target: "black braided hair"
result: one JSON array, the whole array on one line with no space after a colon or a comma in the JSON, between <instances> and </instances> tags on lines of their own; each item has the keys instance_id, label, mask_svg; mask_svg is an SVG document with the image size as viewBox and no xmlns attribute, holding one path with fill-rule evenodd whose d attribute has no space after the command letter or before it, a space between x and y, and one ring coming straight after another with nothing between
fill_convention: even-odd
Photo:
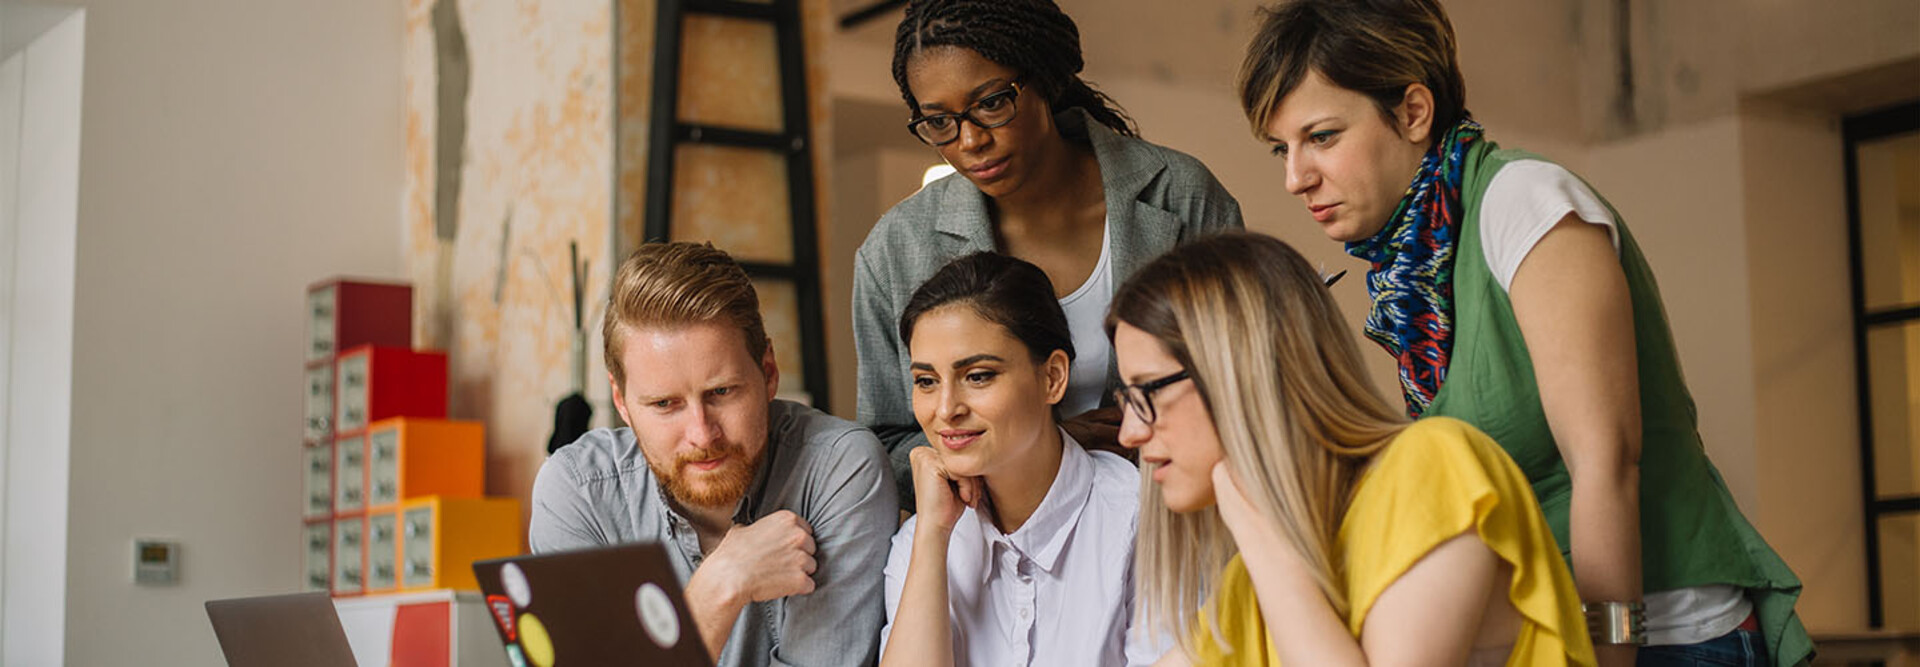
<instances>
[{"instance_id":1,"label":"black braided hair","mask_svg":"<svg viewBox=\"0 0 1920 667\"><path fill-rule=\"evenodd\" d=\"M1132 119L1113 100L1077 76L1085 68L1076 24L1051 0L912 0L896 32L892 72L907 105L917 118L920 108L907 83L907 63L916 54L935 47L950 46L971 49L988 60L1017 71L1033 87L1039 89L1055 111L1080 106L1098 122L1123 136L1139 136Z\"/></svg>"}]
</instances>

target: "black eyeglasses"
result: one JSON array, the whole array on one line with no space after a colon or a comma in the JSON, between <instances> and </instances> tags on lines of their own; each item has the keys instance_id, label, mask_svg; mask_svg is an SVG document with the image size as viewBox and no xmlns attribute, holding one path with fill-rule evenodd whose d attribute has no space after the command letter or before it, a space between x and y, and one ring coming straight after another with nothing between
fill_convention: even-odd
<instances>
[{"instance_id":1,"label":"black eyeglasses","mask_svg":"<svg viewBox=\"0 0 1920 667\"><path fill-rule=\"evenodd\" d=\"M1115 401L1131 411L1146 424L1151 425L1157 420L1157 412L1152 400L1152 395L1165 387L1190 378L1190 374L1186 369L1161 378L1138 384L1123 385L1114 391Z\"/></svg>"},{"instance_id":2,"label":"black eyeglasses","mask_svg":"<svg viewBox=\"0 0 1920 667\"><path fill-rule=\"evenodd\" d=\"M908 122L908 130L929 146L942 146L957 140L960 135L960 123L964 120L984 129L991 129L1003 126L1014 120L1017 110L1017 98L1023 87L1017 81L1010 83L1010 88L980 98L959 113L945 113L923 116Z\"/></svg>"}]
</instances>

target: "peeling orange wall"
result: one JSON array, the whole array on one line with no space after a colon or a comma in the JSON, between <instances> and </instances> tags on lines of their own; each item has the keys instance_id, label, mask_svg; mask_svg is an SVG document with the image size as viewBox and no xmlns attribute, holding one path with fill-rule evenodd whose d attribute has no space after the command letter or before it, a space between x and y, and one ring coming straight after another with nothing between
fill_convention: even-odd
<instances>
[{"instance_id":1,"label":"peeling orange wall","mask_svg":"<svg viewBox=\"0 0 1920 667\"><path fill-rule=\"evenodd\" d=\"M592 263L586 280L587 328L595 328L608 277L612 157L612 8L608 3L583 0L460 1L459 8L470 64L457 234L447 241L435 233L437 67L431 0L408 0L404 50L406 163L403 209L409 275L415 286L415 343L448 351L453 417L485 421L488 435L488 493L525 499L544 456L555 403L571 390L572 329L569 242L579 243L579 257ZM594 349L598 339L589 338L588 397L603 402L607 392Z\"/></svg>"},{"instance_id":2,"label":"peeling orange wall","mask_svg":"<svg viewBox=\"0 0 1920 667\"><path fill-rule=\"evenodd\" d=\"M471 66L456 236L444 242L435 233L438 76L432 0L408 0L404 53L406 160L403 212L409 273L416 289L416 343L449 351L453 416L487 422L489 494L527 498L551 431L554 404L571 390L571 326L568 243L574 241L592 269L586 281L587 396L595 407L595 425L619 425L608 394L598 332L612 268L638 242L644 206L656 7L652 0L457 1ZM748 260L791 261L783 163L760 152L683 146L676 176L675 239L712 241ZM692 18L687 25L680 114L687 120L752 129L778 129L781 121L772 29L737 19ZM761 282L761 297L787 390L801 390L796 295L789 284ZM821 90L825 72L818 56L831 25L825 0L805 2L810 89ZM826 189L828 107L824 95L816 94L811 107L817 192Z\"/></svg>"}]
</instances>

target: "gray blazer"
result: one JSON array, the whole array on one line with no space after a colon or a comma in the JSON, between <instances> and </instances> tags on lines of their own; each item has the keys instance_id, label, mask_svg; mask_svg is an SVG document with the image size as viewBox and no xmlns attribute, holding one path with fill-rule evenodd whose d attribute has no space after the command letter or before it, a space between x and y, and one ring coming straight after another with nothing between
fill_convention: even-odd
<instances>
[{"instance_id":1,"label":"gray blazer","mask_svg":"<svg viewBox=\"0 0 1920 667\"><path fill-rule=\"evenodd\" d=\"M892 208L876 224L857 253L852 304L858 361L858 418L885 443L892 462L903 509L913 510L911 475L907 455L911 447L928 444L912 412L908 352L898 336L898 319L913 291L950 260L975 251L995 250L987 197L957 173L935 181ZM1055 116L1059 129L1071 139L1090 143L1101 169L1109 224L1115 289L1146 262L1177 245L1209 233L1243 227L1239 205L1204 165L1191 156L1141 140L1122 136L1092 120L1084 111L1074 107ZM1108 385L1117 385L1118 370L1109 363Z\"/></svg>"}]
</instances>

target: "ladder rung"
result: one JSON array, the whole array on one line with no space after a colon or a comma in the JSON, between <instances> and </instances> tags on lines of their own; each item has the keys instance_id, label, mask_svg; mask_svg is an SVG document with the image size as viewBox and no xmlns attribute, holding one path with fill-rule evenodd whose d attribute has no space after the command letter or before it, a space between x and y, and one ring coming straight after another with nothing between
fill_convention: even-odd
<instances>
[{"instance_id":1,"label":"ladder rung","mask_svg":"<svg viewBox=\"0 0 1920 667\"><path fill-rule=\"evenodd\" d=\"M712 144L783 151L797 150L794 139L781 134L721 127L681 123L676 125L675 132L676 141Z\"/></svg>"},{"instance_id":2,"label":"ladder rung","mask_svg":"<svg viewBox=\"0 0 1920 667\"><path fill-rule=\"evenodd\" d=\"M1920 512L1920 496L1905 496L1901 497L1883 497L1875 500L1869 509L1872 514L1902 514Z\"/></svg>"},{"instance_id":3,"label":"ladder rung","mask_svg":"<svg viewBox=\"0 0 1920 667\"><path fill-rule=\"evenodd\" d=\"M862 24L885 15L907 4L907 0L881 0L862 9L851 12L842 16L839 21L839 26L843 29L852 29Z\"/></svg>"},{"instance_id":4,"label":"ladder rung","mask_svg":"<svg viewBox=\"0 0 1920 667\"><path fill-rule=\"evenodd\" d=\"M746 2L738 0L687 0L683 6L687 12L719 15L737 18L770 21L777 21L780 17L778 7L771 2Z\"/></svg>"},{"instance_id":5,"label":"ladder rung","mask_svg":"<svg viewBox=\"0 0 1920 667\"><path fill-rule=\"evenodd\" d=\"M739 263L748 275L753 276L795 280L799 274L797 268L790 265L771 264L759 262L741 261Z\"/></svg>"}]
</instances>

